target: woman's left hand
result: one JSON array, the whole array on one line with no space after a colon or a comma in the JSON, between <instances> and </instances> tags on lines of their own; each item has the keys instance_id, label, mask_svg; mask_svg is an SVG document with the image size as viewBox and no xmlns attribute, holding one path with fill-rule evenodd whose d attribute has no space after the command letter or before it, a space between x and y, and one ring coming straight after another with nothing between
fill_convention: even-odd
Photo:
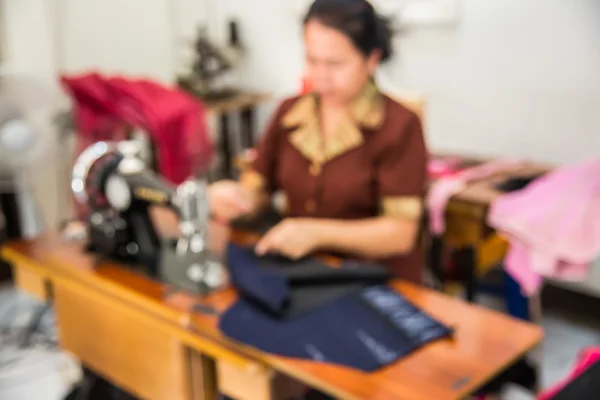
<instances>
[{"instance_id":1,"label":"woman's left hand","mask_svg":"<svg viewBox=\"0 0 600 400\"><path fill-rule=\"evenodd\" d=\"M276 253L294 259L299 259L311 253L318 248L319 242L317 233L319 229L317 222L314 220L302 218L289 218L284 220L268 231L258 243L255 248L257 254L262 255L269 253Z\"/></svg>"}]
</instances>

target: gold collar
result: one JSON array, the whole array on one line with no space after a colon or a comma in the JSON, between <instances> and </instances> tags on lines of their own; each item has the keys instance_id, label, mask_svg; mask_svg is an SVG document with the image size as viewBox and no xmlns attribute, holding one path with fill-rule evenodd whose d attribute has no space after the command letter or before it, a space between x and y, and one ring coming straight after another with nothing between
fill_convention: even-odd
<instances>
[{"instance_id":1,"label":"gold collar","mask_svg":"<svg viewBox=\"0 0 600 400\"><path fill-rule=\"evenodd\" d=\"M385 104L383 97L376 86L370 82L352 103L350 115L342 120L333 134L323 143L320 127L318 112L318 98L313 94L308 94L301 97L283 117L282 123L285 128L296 128L290 135L290 141L301 153L315 164L322 164L334 158L360 146L364 140L361 130L362 127L369 129L379 129L384 122Z\"/></svg>"}]
</instances>

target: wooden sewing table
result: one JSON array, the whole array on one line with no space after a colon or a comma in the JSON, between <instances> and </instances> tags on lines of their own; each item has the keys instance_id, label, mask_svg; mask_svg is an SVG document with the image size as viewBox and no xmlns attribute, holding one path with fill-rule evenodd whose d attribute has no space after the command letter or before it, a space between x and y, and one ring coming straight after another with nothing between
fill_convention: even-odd
<instances>
[{"instance_id":1,"label":"wooden sewing table","mask_svg":"<svg viewBox=\"0 0 600 400\"><path fill-rule=\"evenodd\" d=\"M230 341L219 332L215 314L190 311L194 304L205 304L223 312L236 298L235 290L227 289L203 298L174 292L164 285L117 264L108 262L96 263L92 255L83 252L81 244L68 242L57 233L51 233L32 241L13 241L4 247L2 255L13 266L16 285L33 295L53 302L59 326L61 346L79 357L87 367L135 396L152 400L181 400L216 399L218 392L240 400L284 399L289 393L291 379L340 399L399 400L446 400L463 398L505 369L540 342L543 335L541 328L424 288L398 281L392 285L411 301L435 317L457 329L454 338L433 343L392 365L373 373L365 373L342 367L270 355ZM211 232L213 249L222 249L227 239L226 228L215 226ZM250 235L234 232L230 240L242 243L257 240Z\"/></svg>"},{"instance_id":2,"label":"wooden sewing table","mask_svg":"<svg viewBox=\"0 0 600 400\"><path fill-rule=\"evenodd\" d=\"M466 299L470 301L474 300L478 278L484 275L503 260L508 249L508 242L488 225L487 218L489 208L493 201L503 194L497 189L497 185L509 178L517 176L531 176L551 171L551 166L531 163L527 165L492 175L486 178L468 184L451 198L447 205L445 219L446 228L442 239L446 245L460 252L458 260L461 264L462 271L466 271L465 292ZM460 289L450 283L445 288L450 293L454 293ZM473 163L489 161L472 157L462 157Z\"/></svg>"}]
</instances>

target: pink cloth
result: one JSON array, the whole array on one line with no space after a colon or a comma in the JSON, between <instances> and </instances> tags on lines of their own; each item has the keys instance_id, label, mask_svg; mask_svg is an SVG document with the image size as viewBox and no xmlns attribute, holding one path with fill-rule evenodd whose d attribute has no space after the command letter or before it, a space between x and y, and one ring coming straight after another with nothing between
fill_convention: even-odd
<instances>
[{"instance_id":1,"label":"pink cloth","mask_svg":"<svg viewBox=\"0 0 600 400\"><path fill-rule=\"evenodd\" d=\"M466 185L472 182L490 177L506 170L511 169L523 164L523 161L511 160L496 160L459 172L453 176L441 178L436 181L429 190L426 201L426 203L429 213L429 228L431 233L435 235L440 235L444 233L445 229L445 213L447 204L451 197L464 189Z\"/></svg>"},{"instance_id":2,"label":"pink cloth","mask_svg":"<svg viewBox=\"0 0 600 400\"><path fill-rule=\"evenodd\" d=\"M533 182L523 190L503 195L491 204L488 216L489 225L508 236L511 245L505 260L506 271L519 283L525 295L533 295L539 290L544 276L559 279L583 279L589 268L589 264L600 256L600 158L571 166L561 168L549 173Z\"/></svg>"},{"instance_id":3,"label":"pink cloth","mask_svg":"<svg viewBox=\"0 0 600 400\"><path fill-rule=\"evenodd\" d=\"M459 157L446 157L440 158L432 157L429 161L427 167L429 179L439 179L456 175L467 167L462 167L464 160Z\"/></svg>"},{"instance_id":4,"label":"pink cloth","mask_svg":"<svg viewBox=\"0 0 600 400\"><path fill-rule=\"evenodd\" d=\"M600 360L600 348L594 347L585 349L580 353L575 366L568 376L554 386L537 397L537 400L550 400L562 390L572 381L588 369L592 365Z\"/></svg>"}]
</instances>

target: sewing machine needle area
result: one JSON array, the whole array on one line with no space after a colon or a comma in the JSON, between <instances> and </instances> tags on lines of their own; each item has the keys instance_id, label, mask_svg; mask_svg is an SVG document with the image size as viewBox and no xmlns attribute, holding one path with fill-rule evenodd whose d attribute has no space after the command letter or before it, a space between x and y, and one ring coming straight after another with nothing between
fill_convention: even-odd
<instances>
[{"instance_id":1,"label":"sewing machine needle area","mask_svg":"<svg viewBox=\"0 0 600 400\"><path fill-rule=\"evenodd\" d=\"M226 285L228 281L227 274L220 256L209 251L208 240L210 211L207 196L207 182L202 179L188 179L178 185L173 185L151 170L140 155L142 149L136 141L97 142L83 151L74 164L71 185L74 198L84 211L86 229L87 249L102 258L120 262L176 288L195 294L207 294ZM163 236L152 217L151 212L154 207L167 208L177 217L178 237Z\"/></svg>"}]
</instances>

